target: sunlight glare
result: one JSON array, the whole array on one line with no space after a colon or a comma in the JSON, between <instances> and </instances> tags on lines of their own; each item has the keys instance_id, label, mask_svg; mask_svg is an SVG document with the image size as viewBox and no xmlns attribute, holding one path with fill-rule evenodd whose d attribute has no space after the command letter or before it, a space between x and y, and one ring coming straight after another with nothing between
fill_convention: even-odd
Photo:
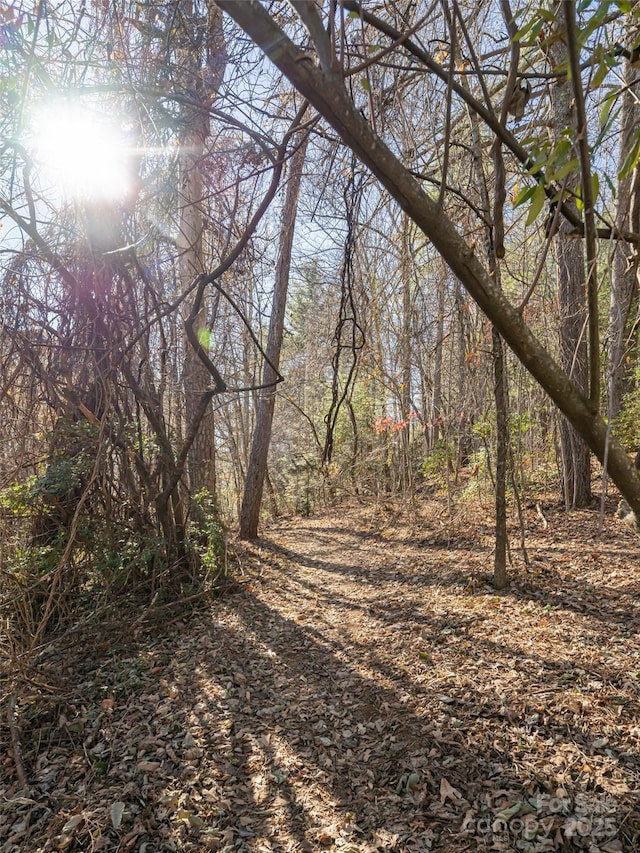
<instances>
[{"instance_id":1,"label":"sunlight glare","mask_svg":"<svg viewBox=\"0 0 640 853\"><path fill-rule=\"evenodd\" d=\"M116 201L125 197L132 189L132 153L119 129L103 116L76 104L63 103L49 105L38 113L33 122L35 138L35 157L40 164L47 179L59 187L67 196L99 201Z\"/></svg>"}]
</instances>

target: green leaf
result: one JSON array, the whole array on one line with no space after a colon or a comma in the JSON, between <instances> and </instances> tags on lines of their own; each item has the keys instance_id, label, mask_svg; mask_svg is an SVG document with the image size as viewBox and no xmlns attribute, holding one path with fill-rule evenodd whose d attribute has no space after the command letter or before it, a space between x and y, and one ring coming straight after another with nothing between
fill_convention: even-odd
<instances>
[{"instance_id":1,"label":"green leaf","mask_svg":"<svg viewBox=\"0 0 640 853\"><path fill-rule=\"evenodd\" d=\"M198 339L203 348L209 349L211 344L211 331L205 327L203 327L198 330Z\"/></svg>"},{"instance_id":2,"label":"green leaf","mask_svg":"<svg viewBox=\"0 0 640 853\"><path fill-rule=\"evenodd\" d=\"M599 123L602 130L606 129L610 121L612 110L617 101L617 97L618 91L614 92L605 98L604 102L599 114Z\"/></svg>"},{"instance_id":3,"label":"green leaf","mask_svg":"<svg viewBox=\"0 0 640 853\"><path fill-rule=\"evenodd\" d=\"M546 168L548 164L549 156L548 150L539 149L532 151L525 165L527 170L530 175L535 176L542 168Z\"/></svg>"},{"instance_id":4,"label":"green leaf","mask_svg":"<svg viewBox=\"0 0 640 853\"><path fill-rule=\"evenodd\" d=\"M628 176L635 167L638 161L638 157L640 156L640 136L638 130L636 129L635 134L635 138L625 158L622 168L618 176L621 181Z\"/></svg>"},{"instance_id":5,"label":"green leaf","mask_svg":"<svg viewBox=\"0 0 640 853\"><path fill-rule=\"evenodd\" d=\"M519 42L523 40L525 36L529 33L533 25L533 21L532 20L525 22L522 27L517 30L514 36L514 41Z\"/></svg>"},{"instance_id":6,"label":"green leaf","mask_svg":"<svg viewBox=\"0 0 640 853\"><path fill-rule=\"evenodd\" d=\"M563 136L556 143L554 147L554 160L559 161L569 154L572 146L572 140L567 137Z\"/></svg>"},{"instance_id":7,"label":"green leaf","mask_svg":"<svg viewBox=\"0 0 640 853\"><path fill-rule=\"evenodd\" d=\"M592 193L592 197L594 202L597 200L599 192L599 177L597 173L593 173L591 176Z\"/></svg>"},{"instance_id":8,"label":"green leaf","mask_svg":"<svg viewBox=\"0 0 640 853\"><path fill-rule=\"evenodd\" d=\"M610 70L608 64L604 61L599 63L598 67L591 80L590 85L590 89L593 90L599 87L602 83L606 77Z\"/></svg>"},{"instance_id":9,"label":"green leaf","mask_svg":"<svg viewBox=\"0 0 640 853\"><path fill-rule=\"evenodd\" d=\"M557 169L553 174L553 180L560 181L564 179L568 175L576 170L578 166L578 158L572 158Z\"/></svg>"},{"instance_id":10,"label":"green leaf","mask_svg":"<svg viewBox=\"0 0 640 853\"><path fill-rule=\"evenodd\" d=\"M367 77L363 76L362 78L361 76L360 82L362 87L365 91L370 92L371 90L371 86L369 81Z\"/></svg>"},{"instance_id":11,"label":"green leaf","mask_svg":"<svg viewBox=\"0 0 640 853\"><path fill-rule=\"evenodd\" d=\"M615 200L617 196L617 185L613 181L609 175L605 173L604 178L608 188L610 194L613 200Z\"/></svg>"},{"instance_id":12,"label":"green leaf","mask_svg":"<svg viewBox=\"0 0 640 853\"><path fill-rule=\"evenodd\" d=\"M526 37L528 37L533 41L534 41L544 26L545 21L540 17L537 16L526 23L516 33L513 40L519 42L524 42Z\"/></svg>"},{"instance_id":13,"label":"green leaf","mask_svg":"<svg viewBox=\"0 0 640 853\"><path fill-rule=\"evenodd\" d=\"M586 45L589 41L590 36L604 23L609 12L611 0L603 0L597 7L591 17L587 21L585 25L581 27L579 35L581 45ZM585 0L577 7L578 15L582 12L582 7L587 8L590 4L590 0Z\"/></svg>"},{"instance_id":14,"label":"green leaf","mask_svg":"<svg viewBox=\"0 0 640 853\"><path fill-rule=\"evenodd\" d=\"M522 205L531 199L532 196L535 191L536 186L528 186L530 187L525 187L518 192L513 202L513 207L516 208Z\"/></svg>"},{"instance_id":15,"label":"green leaf","mask_svg":"<svg viewBox=\"0 0 640 853\"><path fill-rule=\"evenodd\" d=\"M538 184L534 189L526 221L526 227L530 226L535 221L543 207L546 201L546 194L544 185Z\"/></svg>"}]
</instances>

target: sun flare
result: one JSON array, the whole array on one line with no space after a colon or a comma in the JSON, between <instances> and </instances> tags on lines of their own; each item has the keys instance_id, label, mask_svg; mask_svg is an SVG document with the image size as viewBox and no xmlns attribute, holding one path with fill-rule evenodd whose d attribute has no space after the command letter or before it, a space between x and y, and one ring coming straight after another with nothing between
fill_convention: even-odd
<instances>
[{"instance_id":1,"label":"sun flare","mask_svg":"<svg viewBox=\"0 0 640 853\"><path fill-rule=\"evenodd\" d=\"M132 153L123 134L115 124L102 115L80 105L66 103L49 105L38 112L33 121L36 160L40 165L47 181L55 185L68 196L90 200L113 201L124 198L132 189Z\"/></svg>"}]
</instances>

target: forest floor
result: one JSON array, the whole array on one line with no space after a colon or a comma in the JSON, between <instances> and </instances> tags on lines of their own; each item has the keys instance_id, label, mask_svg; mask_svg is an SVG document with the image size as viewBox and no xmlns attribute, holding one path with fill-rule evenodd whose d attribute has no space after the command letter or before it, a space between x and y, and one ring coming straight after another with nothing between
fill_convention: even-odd
<instances>
[{"instance_id":1,"label":"forest floor","mask_svg":"<svg viewBox=\"0 0 640 853\"><path fill-rule=\"evenodd\" d=\"M640 539L616 523L609 506L603 535L596 537L597 513L545 510L547 527L534 510L527 510L529 570L524 570L515 529L510 587L497 594L486 580L492 565L491 510L456 511L452 517L442 502L426 500L407 514L393 504L348 507L327 515L280 522L253 546L236 545L235 582L221 599L189 618L179 617L152 632L107 627L99 647L79 646L56 664L51 680L68 687L21 700L18 721L31 792L18 792L11 754L0 758L0 853L47 851L326 851L364 853L371 851L640 851L640 577Z\"/></svg>"}]
</instances>

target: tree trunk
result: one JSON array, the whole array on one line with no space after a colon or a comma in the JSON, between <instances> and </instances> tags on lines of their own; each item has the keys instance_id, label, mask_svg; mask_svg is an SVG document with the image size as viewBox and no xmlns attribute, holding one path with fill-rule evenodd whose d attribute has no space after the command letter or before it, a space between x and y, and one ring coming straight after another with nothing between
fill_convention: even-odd
<instances>
[{"instance_id":1,"label":"tree trunk","mask_svg":"<svg viewBox=\"0 0 640 853\"><path fill-rule=\"evenodd\" d=\"M507 551L508 547L506 485L507 463L509 441L508 398L506 379L504 347L498 330L492 325L492 351L494 378L494 397L496 412L496 460L495 483L495 523L493 584L498 590L507 586ZM482 143L478 118L475 114L470 113L471 136L471 148L474 160L476 183L481 208L485 213L484 239L489 274L498 289L502 290L500 270L496 253L495 234L495 224L492 220L492 210L482 157ZM495 193L501 192L505 189L496 185L499 179L497 174ZM501 152L497 150L495 157L502 157ZM505 252L500 240L501 252Z\"/></svg>"},{"instance_id":2,"label":"tree trunk","mask_svg":"<svg viewBox=\"0 0 640 853\"><path fill-rule=\"evenodd\" d=\"M492 326L492 348L494 371L494 396L496 408L496 430L497 434L496 445L495 546L493 584L496 589L503 589L507 584L507 559L508 543L507 520L506 485L508 450L509 443L508 398L507 380L505 366L506 361L502 339L496 329Z\"/></svg>"},{"instance_id":3,"label":"tree trunk","mask_svg":"<svg viewBox=\"0 0 640 853\"><path fill-rule=\"evenodd\" d=\"M633 306L637 303L638 291L638 253L627 242L619 241L615 246L612 269L610 310L609 317L609 417L612 421L618 416L624 395L632 388L637 358L637 336L633 332L634 313ZM618 172L622 171L635 139L636 130L640 122L640 107L637 100L640 90L640 72L632 66L629 58L624 58L622 67L623 79L623 92L621 100ZM616 227L637 233L640 229L640 164L636 164L633 170L619 181L616 203ZM625 46L632 52L637 40L636 24L629 18L627 22L627 31Z\"/></svg>"},{"instance_id":4,"label":"tree trunk","mask_svg":"<svg viewBox=\"0 0 640 853\"><path fill-rule=\"evenodd\" d=\"M277 372L279 365L283 334L286 302L289 282L292 249L297 211L298 199L308 138L306 137L292 157L282 216L275 276L273 300L266 351L267 359L263 372L263 385L271 385L259 392L258 405L240 515L240 538L245 539L255 539L257 535L272 427L276 393Z\"/></svg>"},{"instance_id":5,"label":"tree trunk","mask_svg":"<svg viewBox=\"0 0 640 853\"><path fill-rule=\"evenodd\" d=\"M187 288L197 276L204 272L202 234L204 221L201 205L203 195L200 168L200 162L204 152L203 137L195 132L184 136L182 142L184 151L182 164L180 225L181 273L183 288ZM213 408L209 406L194 441L188 461L189 488L193 496L205 488L211 495L215 495L216 483L214 430L215 426ZM211 386L211 376L189 342L185 340L185 351L183 372L186 424L192 423L202 395ZM204 346L209 332L206 304L203 300L195 321L195 328Z\"/></svg>"},{"instance_id":6,"label":"tree trunk","mask_svg":"<svg viewBox=\"0 0 640 853\"><path fill-rule=\"evenodd\" d=\"M438 280L437 312L436 325L436 336L434 354L433 385L432 402L430 418L431 427L430 432L431 437L430 446L434 449L441 435L442 413L442 376L444 341L444 327L445 293L447 279L446 268L443 268L442 273Z\"/></svg>"},{"instance_id":7,"label":"tree trunk","mask_svg":"<svg viewBox=\"0 0 640 853\"><path fill-rule=\"evenodd\" d=\"M412 291L411 285L412 267L409 248L410 234L410 221L407 215L402 215L402 226L401 266L402 310L400 345L400 371L401 375L400 392L400 420L407 423L400 432L401 447L400 478L401 488L404 495L409 495L413 490L413 473L411 463L411 422L408 417L412 407Z\"/></svg>"},{"instance_id":8,"label":"tree trunk","mask_svg":"<svg viewBox=\"0 0 640 853\"><path fill-rule=\"evenodd\" d=\"M583 241L569 235L574 227L562 217L556 241L560 347L560 363L582 393L587 393L588 379L588 357L586 331L585 263ZM564 418L560 418L561 469L561 488L567 510L591 505L591 477L589 449L574 427ZM576 125L571 84L566 77L559 76L551 86L552 124L556 140L568 129L575 130ZM566 41L559 37L550 48L550 57L555 67L567 61ZM553 3L552 10L557 16L557 27L564 31L564 13L561 5Z\"/></svg>"},{"instance_id":9,"label":"tree trunk","mask_svg":"<svg viewBox=\"0 0 640 853\"><path fill-rule=\"evenodd\" d=\"M202 161L205 153L205 143L210 131L208 108L221 83L225 68L224 39L222 28L222 12L210 3L206 44L201 43L201 36L196 32L194 3L190 0L180 2L180 21L184 47L178 51L180 66L177 71L180 87L199 102L196 106L183 105L180 116L185 129L181 139L180 208L178 245L181 252L180 273L183 290L189 287L197 276L205 272L203 237L205 216L203 205ZM189 490L192 496L205 490L215 497L216 487L215 446L215 424L213 408L209 404L196 434L188 459ZM204 395L211 388L212 378L189 341L185 340L183 378L186 424L192 424ZM206 350L209 331L206 303L204 299L195 319L194 327ZM186 304L187 316L192 306Z\"/></svg>"},{"instance_id":10,"label":"tree trunk","mask_svg":"<svg viewBox=\"0 0 640 853\"><path fill-rule=\"evenodd\" d=\"M456 482L462 465L466 462L473 449L470 431L469 410L469 389L471 384L470 367L471 362L467 358L470 348L470 338L468 304L466 295L461 282L456 281L455 288L455 300L457 319L457 340L456 349L458 359L456 380L457 384L457 393L456 408L453 413L455 417L454 424L450 433L455 436L456 446L456 456L454 460Z\"/></svg>"}]
</instances>

